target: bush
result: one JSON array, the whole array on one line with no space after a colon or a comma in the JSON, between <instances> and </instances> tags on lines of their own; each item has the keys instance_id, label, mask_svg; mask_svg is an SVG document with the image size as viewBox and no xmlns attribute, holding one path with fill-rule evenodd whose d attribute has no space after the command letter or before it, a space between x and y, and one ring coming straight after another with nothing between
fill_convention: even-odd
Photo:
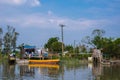
<instances>
[{"instance_id":1,"label":"bush","mask_svg":"<svg viewBox=\"0 0 120 80\"><path fill-rule=\"evenodd\" d=\"M74 59L73 58L77 59L82 60L86 59L87 61L88 57L91 57L92 55L93 54L84 53L82 54L69 54L65 55L65 57L63 58L69 59L67 58L72 59L70 58Z\"/></svg>"}]
</instances>

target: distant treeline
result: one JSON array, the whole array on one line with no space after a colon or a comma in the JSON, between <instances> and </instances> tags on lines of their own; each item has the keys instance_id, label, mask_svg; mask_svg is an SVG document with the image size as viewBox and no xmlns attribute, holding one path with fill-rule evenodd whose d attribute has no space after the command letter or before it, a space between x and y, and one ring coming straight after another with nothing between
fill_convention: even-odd
<instances>
[{"instance_id":1,"label":"distant treeline","mask_svg":"<svg viewBox=\"0 0 120 80\"><path fill-rule=\"evenodd\" d=\"M64 54L68 53L74 55L72 54L87 53L92 53L93 48L96 48L101 50L103 54L103 57L106 58L110 59L110 58L114 59L112 58L119 59L120 57L120 38L104 37L105 33L105 31L101 29L95 29L94 31L93 29L91 36L84 36L86 37L82 39L80 43L81 44L75 45L65 45L65 42L64 45L64 51L63 55ZM59 37L51 37L53 38L49 38L49 39L45 45L44 44L44 48L46 48L50 53L62 53L61 50L62 52L62 48L61 45L62 47L62 42L59 41ZM75 37L79 37L79 33L78 36Z\"/></svg>"}]
</instances>

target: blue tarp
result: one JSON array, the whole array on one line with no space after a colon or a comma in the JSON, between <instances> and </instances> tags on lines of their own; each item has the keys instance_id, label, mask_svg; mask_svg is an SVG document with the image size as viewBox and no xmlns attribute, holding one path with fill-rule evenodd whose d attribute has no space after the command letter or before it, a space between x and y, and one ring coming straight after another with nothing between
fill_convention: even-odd
<instances>
[{"instance_id":1,"label":"blue tarp","mask_svg":"<svg viewBox=\"0 0 120 80\"><path fill-rule=\"evenodd\" d=\"M25 44L24 49L35 49L36 47L37 46L32 46L26 45Z\"/></svg>"}]
</instances>

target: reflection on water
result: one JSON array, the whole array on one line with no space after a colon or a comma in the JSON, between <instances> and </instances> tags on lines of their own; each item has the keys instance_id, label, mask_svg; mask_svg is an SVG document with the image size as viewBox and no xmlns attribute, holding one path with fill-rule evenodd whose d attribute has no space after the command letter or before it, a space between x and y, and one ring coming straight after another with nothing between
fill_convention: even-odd
<instances>
[{"instance_id":1,"label":"reflection on water","mask_svg":"<svg viewBox=\"0 0 120 80\"><path fill-rule=\"evenodd\" d=\"M102 75L102 68L101 64L98 64L94 63L92 69L93 74L96 80L100 80L100 76Z\"/></svg>"},{"instance_id":2,"label":"reflection on water","mask_svg":"<svg viewBox=\"0 0 120 80\"><path fill-rule=\"evenodd\" d=\"M11 80L15 78L15 65L9 65L5 63L1 63L0 66L0 80L6 80L11 79ZM11 73L12 73L12 74L11 75Z\"/></svg>"},{"instance_id":3,"label":"reflection on water","mask_svg":"<svg viewBox=\"0 0 120 80\"><path fill-rule=\"evenodd\" d=\"M88 63L90 64L84 63L65 63L58 65L50 65L42 64L44 65L37 64L31 65L33 64L25 65L19 65L21 64L11 65L7 64L7 62L2 62L0 65L0 80L118 80L120 79L119 74L120 74L120 70L119 65L114 66L106 65L96 64Z\"/></svg>"},{"instance_id":4,"label":"reflection on water","mask_svg":"<svg viewBox=\"0 0 120 80\"><path fill-rule=\"evenodd\" d=\"M101 80L120 80L120 75L119 77L120 71L120 65L114 65L110 66L102 66L103 70L102 68L102 75L100 77Z\"/></svg>"},{"instance_id":5,"label":"reflection on water","mask_svg":"<svg viewBox=\"0 0 120 80\"><path fill-rule=\"evenodd\" d=\"M120 80L120 75L119 77L120 71L120 67L119 69L120 65L107 65L97 64L93 64L92 70L93 74L95 80Z\"/></svg>"},{"instance_id":6,"label":"reflection on water","mask_svg":"<svg viewBox=\"0 0 120 80\"><path fill-rule=\"evenodd\" d=\"M34 76L35 72L34 68L27 67L29 66L27 65L19 65L20 71L20 76Z\"/></svg>"}]
</instances>

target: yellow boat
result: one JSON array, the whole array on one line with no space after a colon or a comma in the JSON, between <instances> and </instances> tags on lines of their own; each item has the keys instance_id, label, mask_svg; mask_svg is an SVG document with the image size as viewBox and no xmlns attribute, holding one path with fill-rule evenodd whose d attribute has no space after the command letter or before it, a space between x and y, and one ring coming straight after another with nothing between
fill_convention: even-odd
<instances>
[{"instance_id":1,"label":"yellow boat","mask_svg":"<svg viewBox=\"0 0 120 80\"><path fill-rule=\"evenodd\" d=\"M29 60L29 63L32 64L57 64L61 61L58 59L52 59L50 60Z\"/></svg>"},{"instance_id":2,"label":"yellow boat","mask_svg":"<svg viewBox=\"0 0 120 80\"><path fill-rule=\"evenodd\" d=\"M29 67L40 67L38 68L44 67L51 68L55 68L59 69L59 65L55 64L54 65L50 64L29 64Z\"/></svg>"}]
</instances>

